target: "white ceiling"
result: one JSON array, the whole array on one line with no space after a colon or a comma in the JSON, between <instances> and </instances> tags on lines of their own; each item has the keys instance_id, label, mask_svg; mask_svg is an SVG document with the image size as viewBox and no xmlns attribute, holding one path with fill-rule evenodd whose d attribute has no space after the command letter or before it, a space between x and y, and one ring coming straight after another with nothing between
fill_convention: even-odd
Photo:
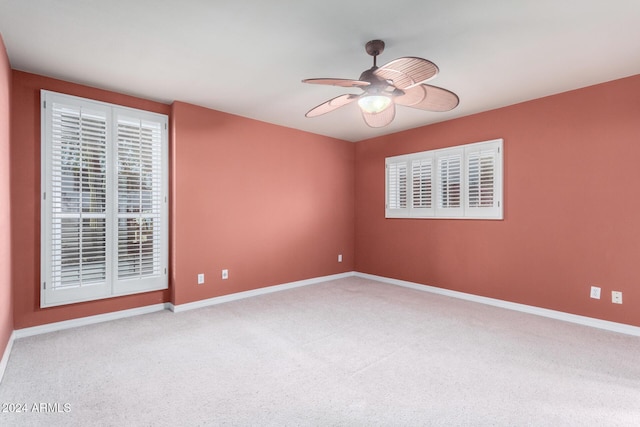
<instances>
[{"instance_id":1,"label":"white ceiling","mask_svg":"<svg viewBox=\"0 0 640 427\"><path fill-rule=\"evenodd\" d=\"M369 0L233 0L0 0L0 28L13 68L168 103L178 100L246 117L350 141L356 141L442 121L640 73L640 0L398 0L377 2ZM460 96L460 106L448 113L434 113L399 106L394 122L383 129L366 127L354 103L317 118L304 118L305 111L342 93L360 93L357 89L302 84L301 79L316 77L356 78L373 63L363 48L366 42L377 37L386 41L386 49L378 59L378 66L401 56L419 56L437 63L441 73L428 83L448 89Z\"/></svg>"}]
</instances>

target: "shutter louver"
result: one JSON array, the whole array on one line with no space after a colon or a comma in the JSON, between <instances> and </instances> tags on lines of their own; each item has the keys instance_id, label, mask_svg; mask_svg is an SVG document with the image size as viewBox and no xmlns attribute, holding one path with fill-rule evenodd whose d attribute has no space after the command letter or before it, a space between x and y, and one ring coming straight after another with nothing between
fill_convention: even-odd
<instances>
[{"instance_id":1,"label":"shutter louver","mask_svg":"<svg viewBox=\"0 0 640 427\"><path fill-rule=\"evenodd\" d=\"M71 107L57 103L51 103L51 160L52 164L51 185L51 225L50 229L52 245L50 252L50 266L52 272L51 289L80 287L104 283L106 279L106 195L107 119L103 112L92 111L75 106Z\"/></svg>"},{"instance_id":2,"label":"shutter louver","mask_svg":"<svg viewBox=\"0 0 640 427\"><path fill-rule=\"evenodd\" d=\"M162 134L161 124L157 122L146 122L142 120L120 117L117 123L117 146L118 187L117 191L118 213L118 279L142 278L161 275L161 246L162 178Z\"/></svg>"}]
</instances>

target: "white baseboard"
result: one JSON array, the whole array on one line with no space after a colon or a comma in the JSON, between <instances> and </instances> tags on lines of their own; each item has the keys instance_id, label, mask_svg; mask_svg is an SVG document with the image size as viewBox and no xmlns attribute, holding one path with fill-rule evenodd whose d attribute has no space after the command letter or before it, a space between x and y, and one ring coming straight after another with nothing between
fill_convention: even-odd
<instances>
[{"instance_id":1,"label":"white baseboard","mask_svg":"<svg viewBox=\"0 0 640 427\"><path fill-rule=\"evenodd\" d=\"M325 276L288 283L270 286L247 291L230 294L178 305L169 304L169 309L176 313L183 312L189 310L195 309L242 299L271 293L295 288L324 282L354 276L354 272L343 273Z\"/></svg>"},{"instance_id":2,"label":"white baseboard","mask_svg":"<svg viewBox=\"0 0 640 427\"><path fill-rule=\"evenodd\" d=\"M640 336L640 327L583 316L517 303L491 298L416 283L363 273L355 272L355 276L385 283L456 298L526 313L555 319L578 324L634 336Z\"/></svg>"},{"instance_id":3,"label":"white baseboard","mask_svg":"<svg viewBox=\"0 0 640 427\"><path fill-rule=\"evenodd\" d=\"M164 303L58 322L32 327L15 330L11 335L0 361L0 382L6 368L13 344L16 339L77 327L166 310L170 310L176 313L242 299L324 282L355 276L380 282L461 299L469 301L541 316L583 325L634 336L640 336L640 327L557 311L491 298L391 278L356 272L342 273L266 287L178 305Z\"/></svg>"},{"instance_id":4,"label":"white baseboard","mask_svg":"<svg viewBox=\"0 0 640 427\"><path fill-rule=\"evenodd\" d=\"M15 338L15 331L13 331L9 338L8 342L6 346L2 357L0 360L0 382L1 384L4 374L5 370L7 366L8 362Z\"/></svg>"},{"instance_id":5,"label":"white baseboard","mask_svg":"<svg viewBox=\"0 0 640 427\"><path fill-rule=\"evenodd\" d=\"M145 314L166 310L168 307L168 303L161 303L147 306L90 316L58 322L51 323L38 326L14 330L15 338L22 338L72 328L135 316Z\"/></svg>"},{"instance_id":6,"label":"white baseboard","mask_svg":"<svg viewBox=\"0 0 640 427\"><path fill-rule=\"evenodd\" d=\"M178 312L241 299L323 282L353 276L353 272L343 273L315 278L261 288L208 299L179 305L174 305L170 303L165 303L157 304L125 310L74 319L15 330L11 336L15 339L22 338L52 332L114 320L166 310L170 310L174 312Z\"/></svg>"}]
</instances>

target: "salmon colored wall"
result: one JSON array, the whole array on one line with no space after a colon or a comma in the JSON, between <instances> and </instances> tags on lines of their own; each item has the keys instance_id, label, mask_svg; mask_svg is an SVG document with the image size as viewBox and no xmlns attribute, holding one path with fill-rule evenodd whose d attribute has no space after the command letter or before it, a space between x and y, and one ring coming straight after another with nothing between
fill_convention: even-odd
<instances>
[{"instance_id":1,"label":"salmon colored wall","mask_svg":"<svg viewBox=\"0 0 640 427\"><path fill-rule=\"evenodd\" d=\"M175 101L172 113L173 192L172 197L172 264L173 303L178 304L256 288L351 271L354 267L354 162L355 146L351 143L281 127ZM197 285L197 273L205 273L205 284ZM221 280L221 269L229 269L229 279ZM343 263L336 262L340 252L343 256Z\"/></svg>"},{"instance_id":2,"label":"salmon colored wall","mask_svg":"<svg viewBox=\"0 0 640 427\"><path fill-rule=\"evenodd\" d=\"M0 256L0 310L14 313L14 329L169 301L179 304L256 288L355 270L551 309L640 326L640 289L636 267L640 243L640 227L636 218L640 203L634 187L640 180L637 160L640 156L640 76L633 77L354 144L234 116L179 102L171 106L18 71L10 72L5 50L0 48L0 85L11 88L11 124L9 133L6 91L0 97L0 162L7 162L1 151L9 144L11 223L4 207L10 204L0 199L0 234L11 228L11 255ZM171 115L171 290L45 309L39 309L40 133L39 92L42 88ZM505 142L505 221L384 219L384 157L485 140L503 138ZM610 303L610 290L622 290L624 305ZM6 171L0 163L0 197L6 197ZM588 298L591 284L602 286L602 300ZM0 318L0 341L10 333L11 325ZM1 293L12 293L5 281L13 284L13 308ZM197 273L206 273L206 284L196 285ZM229 268L230 279L222 281L219 270ZM337 263L338 254L343 253L344 263Z\"/></svg>"},{"instance_id":3,"label":"salmon colored wall","mask_svg":"<svg viewBox=\"0 0 640 427\"><path fill-rule=\"evenodd\" d=\"M84 303L41 309L39 292L40 274L40 202L40 89L44 89L155 112L165 114L170 114L170 106L124 95L14 70L12 76L11 176L12 190L11 196L13 240L12 238L14 302L14 317L15 329L143 306L166 302L169 300L169 291L159 291Z\"/></svg>"},{"instance_id":4,"label":"salmon colored wall","mask_svg":"<svg viewBox=\"0 0 640 427\"><path fill-rule=\"evenodd\" d=\"M10 184L10 147L10 101L11 69L2 37L0 34L0 358L1 358L13 330L13 320L11 274L11 249Z\"/></svg>"},{"instance_id":5,"label":"salmon colored wall","mask_svg":"<svg viewBox=\"0 0 640 427\"><path fill-rule=\"evenodd\" d=\"M368 273L617 322L640 326L640 199L638 191L640 180L640 76L627 78L483 113L362 142L356 143L356 271ZM424 219L384 219L384 158L389 156L487 140L504 138L505 181L505 217L504 221ZM602 300L589 299L590 285L602 286ZM611 290L623 291L623 305L611 304Z\"/></svg>"}]
</instances>

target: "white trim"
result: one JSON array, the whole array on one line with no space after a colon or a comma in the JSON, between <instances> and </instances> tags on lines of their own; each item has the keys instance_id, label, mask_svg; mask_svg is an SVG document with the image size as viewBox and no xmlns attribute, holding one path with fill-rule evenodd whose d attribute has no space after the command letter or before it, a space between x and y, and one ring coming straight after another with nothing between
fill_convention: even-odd
<instances>
[{"instance_id":1,"label":"white trim","mask_svg":"<svg viewBox=\"0 0 640 427\"><path fill-rule=\"evenodd\" d=\"M90 325L114 320L166 310L168 307L168 303L163 303L107 313L79 318L73 319L20 329L14 331L16 339L58 331L77 327Z\"/></svg>"},{"instance_id":2,"label":"white trim","mask_svg":"<svg viewBox=\"0 0 640 427\"><path fill-rule=\"evenodd\" d=\"M31 327L15 330L12 334L12 339L16 339L83 326L95 324L113 320L167 310L174 312L179 312L246 298L294 288L354 276L355 272L348 272L333 275L325 276L288 283L266 287L212 298L179 305L174 305L168 302L113 312L62 321Z\"/></svg>"},{"instance_id":3,"label":"white trim","mask_svg":"<svg viewBox=\"0 0 640 427\"><path fill-rule=\"evenodd\" d=\"M504 163L502 154L504 143L502 137L498 139L394 156L385 158L385 218L447 219L504 220L503 203L503 171ZM468 156L481 153L481 157L489 155L494 158L493 181L493 202L492 206L471 207L469 198L470 172ZM414 191L425 185L420 179L414 183L414 172L413 165L415 161L431 161L431 208L414 207ZM456 207L450 206L441 206L443 190L443 160L447 165L451 161L457 164L454 170L459 169L459 174L453 174L459 179L460 205ZM390 201L398 199L403 189L405 193L405 207L390 207ZM400 185L401 180L392 178L400 178L391 172L399 168L404 169L404 186ZM391 197L394 191L398 193ZM448 176L446 181L452 178Z\"/></svg>"},{"instance_id":4,"label":"white trim","mask_svg":"<svg viewBox=\"0 0 640 427\"><path fill-rule=\"evenodd\" d=\"M363 273L355 272L355 276L394 285L437 294L469 301L493 306L540 316L606 330L619 333L635 336L640 336L640 327L583 316L517 303L455 291L417 283Z\"/></svg>"},{"instance_id":5,"label":"white trim","mask_svg":"<svg viewBox=\"0 0 640 427\"><path fill-rule=\"evenodd\" d=\"M255 289L247 291L230 294L178 305L169 304L169 309L174 312L178 313L194 309L201 308L247 298L295 288L354 276L354 272L343 273L309 279Z\"/></svg>"},{"instance_id":6,"label":"white trim","mask_svg":"<svg viewBox=\"0 0 640 427\"><path fill-rule=\"evenodd\" d=\"M10 336L6 346L1 360L0 361L0 384L1 384L9 359L10 355L16 336L15 331L13 331Z\"/></svg>"},{"instance_id":7,"label":"white trim","mask_svg":"<svg viewBox=\"0 0 640 427\"><path fill-rule=\"evenodd\" d=\"M352 271L261 288L178 305L163 303L75 319L15 330L11 335L0 361L0 383L9 358L13 344L16 339L124 318L167 310L177 313L242 299L300 287L354 276L389 284L493 306L587 326L619 333L635 336L640 336L640 327L552 310L450 290L422 284Z\"/></svg>"}]
</instances>

